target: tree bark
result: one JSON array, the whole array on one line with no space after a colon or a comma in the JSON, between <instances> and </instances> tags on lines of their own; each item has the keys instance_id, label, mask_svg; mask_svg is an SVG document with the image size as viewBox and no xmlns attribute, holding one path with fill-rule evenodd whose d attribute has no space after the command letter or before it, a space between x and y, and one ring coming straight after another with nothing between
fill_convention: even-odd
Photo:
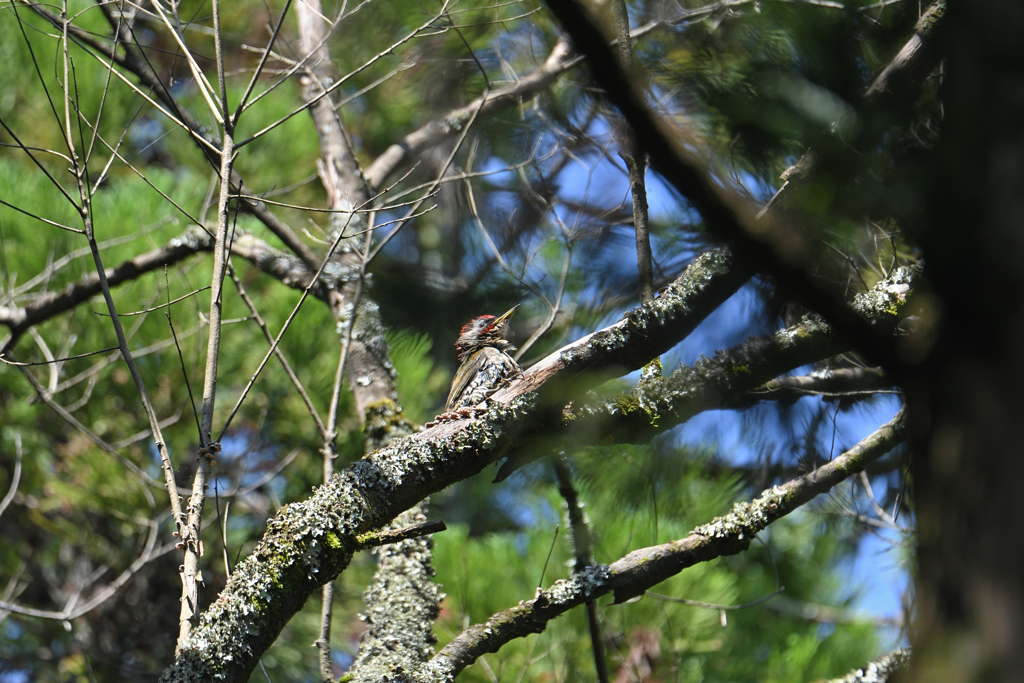
<instances>
[{"instance_id":1,"label":"tree bark","mask_svg":"<svg viewBox=\"0 0 1024 683\"><path fill-rule=\"evenodd\" d=\"M942 321L937 340L916 381L907 387L915 436L912 464L920 538L919 616L912 681L1024 681L1024 508L1019 503L1024 464L1019 425L1024 409L1024 357L1021 353L1021 331L1024 327L1024 131L1024 5L1014 0L951 2L940 39L947 57L942 140L918 175L927 189L914 228L926 255L935 293L942 302Z\"/></svg>"}]
</instances>

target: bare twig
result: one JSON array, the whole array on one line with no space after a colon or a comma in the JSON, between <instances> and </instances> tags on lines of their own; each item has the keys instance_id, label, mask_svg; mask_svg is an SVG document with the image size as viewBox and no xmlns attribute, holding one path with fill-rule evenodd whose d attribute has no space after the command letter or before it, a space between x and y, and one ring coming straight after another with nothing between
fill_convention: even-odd
<instances>
[{"instance_id":1,"label":"bare twig","mask_svg":"<svg viewBox=\"0 0 1024 683\"><path fill-rule=\"evenodd\" d=\"M652 258L648 220L648 210L645 181L646 156L631 132L623 125L619 135L621 148L619 154L627 167L630 184L640 290L640 303L649 303L654 297ZM637 80L638 71L634 61L629 29L629 17L625 0L613 0L610 4L619 57L623 70Z\"/></svg>"},{"instance_id":2,"label":"bare twig","mask_svg":"<svg viewBox=\"0 0 1024 683\"><path fill-rule=\"evenodd\" d=\"M187 509L186 526L181 529L181 543L185 554L182 575L182 596L176 652L180 651L194 624L199 604L199 562L203 551L200 537L203 509L208 479L216 453L220 450L219 441L212 442L212 428L215 405L223 307L223 284L227 268L229 215L229 202L231 195L231 174L236 154L233 135L236 122L227 117L227 103L223 85L223 56L218 60L218 74L222 95L221 117L223 136L220 157L217 228L215 235L213 272L211 276L211 297L208 340L199 433L199 455Z\"/></svg>"},{"instance_id":3,"label":"bare twig","mask_svg":"<svg viewBox=\"0 0 1024 683\"><path fill-rule=\"evenodd\" d=\"M284 354L277 348L274 352L293 385L299 393L302 399L322 436L326 437L328 431L314 405ZM273 338L265 322L262 318L237 275L229 260L227 265L228 273L236 287L242 300L250 311L251 317L259 327L268 342L273 343Z\"/></svg>"},{"instance_id":4,"label":"bare twig","mask_svg":"<svg viewBox=\"0 0 1024 683\"><path fill-rule=\"evenodd\" d=\"M15 496L20 479L23 453L21 436L20 432L15 432L15 438L16 458L8 492L0 503L0 514L1 516Z\"/></svg>"},{"instance_id":5,"label":"bare twig","mask_svg":"<svg viewBox=\"0 0 1024 683\"><path fill-rule=\"evenodd\" d=\"M71 112L73 100L69 50L67 39L68 21L65 17L62 24L64 38L61 51L63 74L62 90L65 110L66 140L73 174L77 185L79 200L78 208L98 276L98 283L109 311L122 356L128 366L141 402L148 418L156 447L160 455L174 521L180 532L183 520L169 453L162 435L159 422L136 364L131 353L115 307L93 227L91 196L89 192L87 179L88 169L80 161L74 145L71 126ZM156 538L157 525L153 524L147 548L147 553L151 550ZM117 453L94 435L92 440L111 452ZM156 505L148 488L142 487L151 505ZM58 412L69 422L75 419L60 408ZM40 392L38 385L28 372L23 369L25 375ZM78 423L74 421L86 434L92 434ZM44 398L51 407L57 406L49 399ZM133 466L133 470L142 477L142 472ZM67 16L65 0L63 17ZM81 119L76 116L76 120L81 124Z\"/></svg>"},{"instance_id":6,"label":"bare twig","mask_svg":"<svg viewBox=\"0 0 1024 683\"><path fill-rule=\"evenodd\" d=\"M581 571L594 564L591 549L590 528L584 511L572 482L571 472L564 458L556 457L552 462L558 485L559 491L565 501L568 519L573 539L573 546L575 558L574 571ZM610 679L606 655L598 617L596 601L588 600L585 604L598 683L607 683Z\"/></svg>"}]
</instances>

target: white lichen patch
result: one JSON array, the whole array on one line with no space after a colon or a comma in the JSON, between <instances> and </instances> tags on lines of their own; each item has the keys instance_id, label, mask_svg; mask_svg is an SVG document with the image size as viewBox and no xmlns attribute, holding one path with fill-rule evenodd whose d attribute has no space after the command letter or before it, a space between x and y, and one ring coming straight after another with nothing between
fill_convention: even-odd
<instances>
[{"instance_id":1,"label":"white lichen patch","mask_svg":"<svg viewBox=\"0 0 1024 683\"><path fill-rule=\"evenodd\" d=\"M691 533L709 538L730 538L738 540L749 541L779 516L780 507L788 494L784 489L774 486L752 502L737 503L727 515L716 518L707 524L696 527Z\"/></svg>"},{"instance_id":2,"label":"white lichen patch","mask_svg":"<svg viewBox=\"0 0 1024 683\"><path fill-rule=\"evenodd\" d=\"M543 594L552 605L561 605L574 604L588 597L604 584L610 576L610 571L606 565L598 565L583 569L568 580L558 580L548 589Z\"/></svg>"}]
</instances>

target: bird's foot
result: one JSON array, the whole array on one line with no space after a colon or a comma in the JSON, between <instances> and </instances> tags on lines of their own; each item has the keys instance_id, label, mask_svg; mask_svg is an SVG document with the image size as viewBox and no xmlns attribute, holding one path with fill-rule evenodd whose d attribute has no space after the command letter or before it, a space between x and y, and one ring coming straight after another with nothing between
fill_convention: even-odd
<instances>
[{"instance_id":1,"label":"bird's foot","mask_svg":"<svg viewBox=\"0 0 1024 683\"><path fill-rule=\"evenodd\" d=\"M479 417L487 413L487 409L483 407L463 407L454 411L446 412L436 416L432 421L424 424L424 428L430 428L442 423L456 421L462 419Z\"/></svg>"}]
</instances>

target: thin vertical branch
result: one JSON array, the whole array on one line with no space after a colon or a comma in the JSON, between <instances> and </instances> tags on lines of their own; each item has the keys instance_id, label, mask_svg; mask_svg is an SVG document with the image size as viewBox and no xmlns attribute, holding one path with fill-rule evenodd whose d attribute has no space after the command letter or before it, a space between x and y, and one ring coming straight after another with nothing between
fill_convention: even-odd
<instances>
[{"instance_id":1,"label":"thin vertical branch","mask_svg":"<svg viewBox=\"0 0 1024 683\"><path fill-rule=\"evenodd\" d=\"M185 554L182 577L183 581L179 631L175 652L180 652L197 616L200 576L199 564L203 548L200 540L201 522L207 484L216 453L220 450L220 444L212 441L212 426L215 407L217 377L223 308L223 285L227 269L229 206L231 191L231 175L235 156L234 141L234 121L228 117L223 61L220 49L219 23L216 32L218 50L218 79L220 87L223 116L220 158L217 229L215 235L213 272L211 278L211 300L209 316L209 330L200 423L199 455L188 505L186 527L182 533ZM218 4L214 2L215 24L218 20Z\"/></svg>"},{"instance_id":2,"label":"thin vertical branch","mask_svg":"<svg viewBox=\"0 0 1024 683\"><path fill-rule=\"evenodd\" d=\"M649 232L648 209L645 182L646 158L624 120L620 130L620 140L622 147L619 154L625 163L628 170L632 200L632 207L636 239L638 272L640 289L640 304L646 304L654 299L652 256ZM628 73L635 73L627 7L624 0L613 0L611 5L620 61L624 70Z\"/></svg>"},{"instance_id":3,"label":"thin vertical branch","mask_svg":"<svg viewBox=\"0 0 1024 683\"><path fill-rule=\"evenodd\" d=\"M563 457L555 457L552 462L560 493L566 502L568 518L574 546L574 572L593 565L590 530L584 511L572 482L571 471ZM585 605L595 664L598 683L607 683L610 679L605 650L595 601L589 600Z\"/></svg>"},{"instance_id":4,"label":"thin vertical branch","mask_svg":"<svg viewBox=\"0 0 1024 683\"><path fill-rule=\"evenodd\" d=\"M20 481L22 466L23 453L21 436L20 432L15 432L16 459L8 492L0 503L0 515L2 515L14 497Z\"/></svg>"},{"instance_id":5,"label":"thin vertical branch","mask_svg":"<svg viewBox=\"0 0 1024 683\"><path fill-rule=\"evenodd\" d=\"M334 461L337 457L337 432L338 410L343 378L365 281L365 272L369 251L372 245L373 223L372 212L368 221L369 226L365 234L365 241L361 256L360 271L352 304L352 310L343 333L328 415L328 423L322 452L323 460L323 480L325 485L334 474ZM332 683L334 679L331 656L330 643L334 588L333 581L328 581L322 589L321 627L319 636L315 644L318 648L320 673L324 683Z\"/></svg>"},{"instance_id":6,"label":"thin vertical branch","mask_svg":"<svg viewBox=\"0 0 1024 683\"><path fill-rule=\"evenodd\" d=\"M334 580L324 583L322 590L321 621L320 633L315 644L318 649L318 659L320 675L324 683L333 683L337 680L333 673L333 666L331 657L330 644L331 625L333 610ZM327 459L325 455L325 468Z\"/></svg>"},{"instance_id":7,"label":"thin vertical branch","mask_svg":"<svg viewBox=\"0 0 1024 683\"><path fill-rule=\"evenodd\" d=\"M215 53L220 101L221 115L226 127L230 124L231 121L227 98L222 37L220 22L220 5L219 0L212 0L215 49Z\"/></svg>"},{"instance_id":8,"label":"thin vertical branch","mask_svg":"<svg viewBox=\"0 0 1024 683\"><path fill-rule=\"evenodd\" d=\"M337 457L337 449L336 445L338 408L343 377L354 320L356 314L354 305L353 315L340 344L339 357L332 392L331 402L329 407L327 428L324 433L324 442L321 450L323 461L323 480L326 484L334 474L334 461ZM324 583L322 590L321 621L320 632L316 644L319 654L319 670L324 683L330 683L334 681L330 642L333 610L334 580Z\"/></svg>"},{"instance_id":9,"label":"thin vertical branch","mask_svg":"<svg viewBox=\"0 0 1024 683\"><path fill-rule=\"evenodd\" d=\"M67 4L64 0L62 19L64 40L62 46L63 76L63 90L67 125L65 141L68 147L71 169L77 184L80 203L71 202L79 213L107 308L111 318L121 355L126 363L149 421L155 445L159 453L173 517L179 534L182 532L184 521L169 452L163 437L161 427L139 371L129 348L126 336L115 306L95 235L92 214L91 197L86 180L87 171L77 154L70 128L71 95L69 78L71 67L67 38L68 29Z\"/></svg>"}]
</instances>

